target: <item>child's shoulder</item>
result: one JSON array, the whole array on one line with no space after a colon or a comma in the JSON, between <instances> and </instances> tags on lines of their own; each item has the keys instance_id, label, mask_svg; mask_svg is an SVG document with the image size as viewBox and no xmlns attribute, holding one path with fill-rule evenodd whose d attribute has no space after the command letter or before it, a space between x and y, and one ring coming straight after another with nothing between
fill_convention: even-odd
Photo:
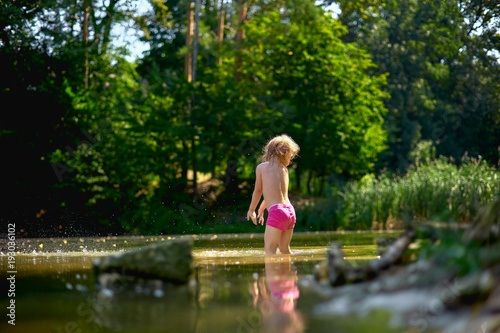
<instances>
[{"instance_id":1,"label":"child's shoulder","mask_svg":"<svg viewBox=\"0 0 500 333\"><path fill-rule=\"evenodd\" d=\"M269 164L269 162L262 162L264 163L260 163L257 167L256 169L258 170L262 170L266 169L266 168Z\"/></svg>"}]
</instances>

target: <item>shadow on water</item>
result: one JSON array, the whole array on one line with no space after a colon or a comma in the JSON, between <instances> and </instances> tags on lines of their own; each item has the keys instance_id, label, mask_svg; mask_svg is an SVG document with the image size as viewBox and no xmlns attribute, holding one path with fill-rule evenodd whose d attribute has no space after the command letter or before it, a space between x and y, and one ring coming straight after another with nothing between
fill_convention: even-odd
<instances>
[{"instance_id":1,"label":"shadow on water","mask_svg":"<svg viewBox=\"0 0 500 333\"><path fill-rule=\"evenodd\" d=\"M292 240L293 256L280 255L268 256L264 255L262 234L185 236L193 239L194 274L190 282L183 286L172 286L162 282L114 285L110 288L102 288L92 269L92 261L98 257L167 240L168 236L47 239L21 239L17 240L16 313L16 326L7 325L6 319L0 324L3 332L169 332L361 332L366 329L372 332L393 332L388 326L388 313L374 312L362 318L331 318L318 316L314 312L315 306L325 300L301 284L301 279L313 272L315 266L325 258L325 251L331 242L341 239L346 258L353 263L364 263L377 257L375 238L382 235L371 233L327 233L297 233ZM0 261L2 270L1 289L8 290L5 276L7 261L4 243L0 243ZM3 292L0 300L5 301L7 296Z\"/></svg>"}]
</instances>

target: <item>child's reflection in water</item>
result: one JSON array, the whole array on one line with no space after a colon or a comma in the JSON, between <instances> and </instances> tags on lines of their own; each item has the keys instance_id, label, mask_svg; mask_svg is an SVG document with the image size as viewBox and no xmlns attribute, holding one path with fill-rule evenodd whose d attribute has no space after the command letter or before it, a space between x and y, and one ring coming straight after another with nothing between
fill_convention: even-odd
<instances>
[{"instance_id":1,"label":"child's reflection in water","mask_svg":"<svg viewBox=\"0 0 500 333\"><path fill-rule=\"evenodd\" d=\"M259 307L262 317L262 332L303 332L304 328L303 319L300 312L296 310L296 306L299 295L296 272L292 267L290 255L273 255L266 255L265 262L265 276L254 280L250 287L250 291L253 297L253 303L254 307Z\"/></svg>"}]
</instances>

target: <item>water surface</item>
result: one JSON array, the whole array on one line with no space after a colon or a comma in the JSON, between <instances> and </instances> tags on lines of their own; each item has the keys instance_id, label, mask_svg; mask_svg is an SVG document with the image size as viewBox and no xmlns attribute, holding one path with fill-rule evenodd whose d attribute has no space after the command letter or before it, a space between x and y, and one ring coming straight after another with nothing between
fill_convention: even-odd
<instances>
[{"instance_id":1,"label":"water surface","mask_svg":"<svg viewBox=\"0 0 500 333\"><path fill-rule=\"evenodd\" d=\"M377 258L375 238L383 235L378 233L295 233L291 245L293 256L265 256L263 249L263 234L164 236L154 236L42 239L18 239L16 261L16 326L7 325L5 317L0 324L3 332L249 332L399 332L399 329L389 327L389 313L373 312L362 318L345 317L339 318L323 317L314 313L315 305L325 300L304 285L302 278L312 273L316 265L325 259L325 251L331 242L341 240L347 260L356 265ZM189 238L193 240L194 273L191 282L184 286L170 286L165 284L149 285L119 286L113 290L101 289L92 269L92 262L95 258L167 240L172 238ZM7 269L6 243L0 243L1 285L4 291L8 290L5 273ZM8 303L6 292L1 292L2 305Z\"/></svg>"}]
</instances>

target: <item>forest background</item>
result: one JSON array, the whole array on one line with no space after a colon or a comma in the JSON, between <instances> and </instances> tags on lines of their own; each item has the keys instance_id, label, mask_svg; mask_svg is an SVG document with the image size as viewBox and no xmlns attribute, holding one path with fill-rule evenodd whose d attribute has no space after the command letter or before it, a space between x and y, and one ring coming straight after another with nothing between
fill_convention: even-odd
<instances>
[{"instance_id":1,"label":"forest background","mask_svg":"<svg viewBox=\"0 0 500 333\"><path fill-rule=\"evenodd\" d=\"M3 74L0 80L0 143L4 178L3 221L15 222L22 237L110 234L166 234L264 231L244 219L253 186L254 171L263 145L274 135L288 133L301 147L300 155L290 168L292 202L298 207L297 231L397 228L408 219L466 223L500 191L499 163L500 143L500 6L496 1L454 0L439 1L389 0L320 1L302 0L194 0L151 0L149 11L138 12L137 1L112 0L0 1L0 56ZM116 45L115 26L129 25L125 33L138 36L149 47L138 59L130 59L134 45Z\"/></svg>"}]
</instances>

